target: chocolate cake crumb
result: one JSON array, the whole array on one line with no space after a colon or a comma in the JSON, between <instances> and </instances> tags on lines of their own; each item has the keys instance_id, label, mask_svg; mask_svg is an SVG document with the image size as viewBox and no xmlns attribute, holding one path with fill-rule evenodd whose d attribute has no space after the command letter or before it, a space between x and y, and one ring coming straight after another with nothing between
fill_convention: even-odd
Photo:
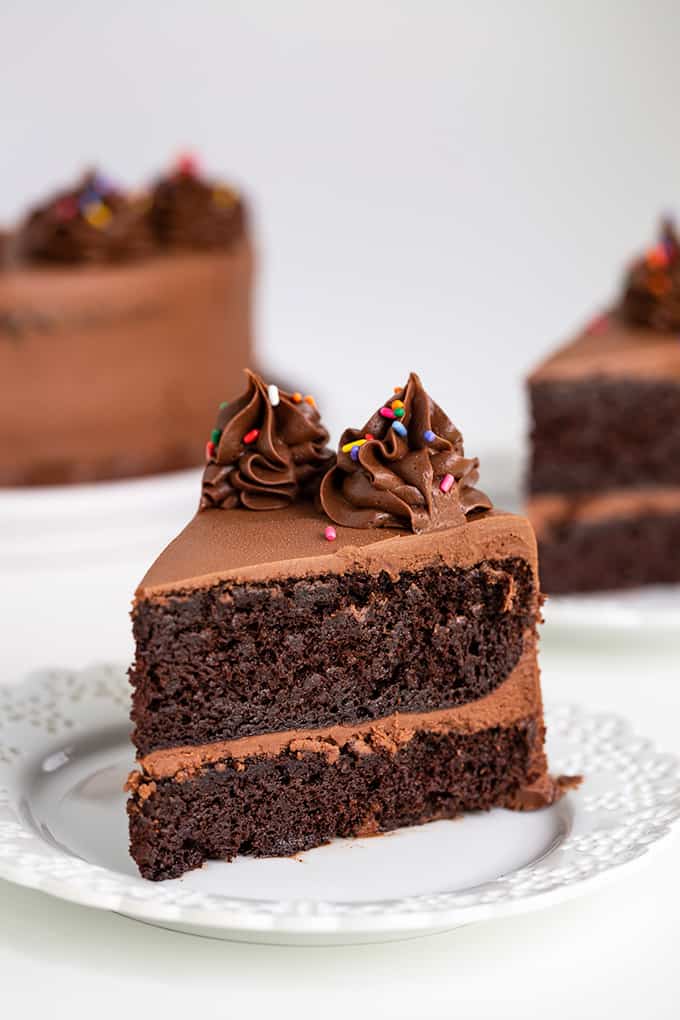
<instances>
[{"instance_id":1,"label":"chocolate cake crumb","mask_svg":"<svg viewBox=\"0 0 680 1020\"><path fill-rule=\"evenodd\" d=\"M524 787L540 779L536 751L542 745L543 727L532 717L509 727L496 727L477 734L420 732L398 750L375 749L369 754L356 756L349 747L340 751L334 764L329 764L325 749L298 754L291 750L277 756L248 758L241 773L209 766L199 771L191 783L177 783L170 779L158 781L152 797L131 800L129 808L132 851L144 877L154 880L176 877L210 859L231 859L238 854L261 856L288 856L338 837L372 834L436 819L452 818L468 810L486 810L501 801L510 801ZM536 787L533 804L524 804L523 808L541 806L540 790Z\"/></svg>"},{"instance_id":2,"label":"chocolate cake crumb","mask_svg":"<svg viewBox=\"0 0 680 1020\"><path fill-rule=\"evenodd\" d=\"M138 653L132 670L134 741L141 755L163 747L235 738L268 731L307 728L378 718L393 714L461 704L488 694L511 672L521 655L525 632L534 626L537 595L529 564L516 558L465 568L431 566L392 578L384 571L248 584L218 584L209 589L177 593L136 605L133 620Z\"/></svg>"}]
</instances>

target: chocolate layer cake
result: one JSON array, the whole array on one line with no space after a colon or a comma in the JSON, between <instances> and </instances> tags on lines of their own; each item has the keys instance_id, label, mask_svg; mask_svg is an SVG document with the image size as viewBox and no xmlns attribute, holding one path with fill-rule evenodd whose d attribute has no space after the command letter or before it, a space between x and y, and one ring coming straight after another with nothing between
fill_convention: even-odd
<instances>
[{"instance_id":1,"label":"chocolate layer cake","mask_svg":"<svg viewBox=\"0 0 680 1020\"><path fill-rule=\"evenodd\" d=\"M253 260L242 199L229 187L201 178L192 162L186 160L143 195L126 194L98 174L88 174L76 187L59 193L37 208L0 246L0 485L62 484L147 474L201 464L212 421L209 409L236 385L244 366L252 362L250 303Z\"/></svg>"},{"instance_id":2,"label":"chocolate layer cake","mask_svg":"<svg viewBox=\"0 0 680 1020\"><path fill-rule=\"evenodd\" d=\"M143 876L155 880L177 876L209 859L230 859L238 854L287 855L345 836L370 834L490 807L535 808L552 802L570 783L549 778L543 748L544 728L536 650L536 627L540 604L534 535L526 519L495 509L476 487L478 461L465 458L460 433L412 375L360 430L346 430L335 458L312 398L277 390L251 374L246 395L221 409L205 472L199 513L152 566L137 591L133 611L136 657L131 673L137 769L128 779L131 852Z\"/></svg>"},{"instance_id":3,"label":"chocolate layer cake","mask_svg":"<svg viewBox=\"0 0 680 1020\"><path fill-rule=\"evenodd\" d=\"M548 592L557 593L621 588L645 584L680 581L680 245L671 224L665 223L660 243L631 267L621 300L538 367L528 380L533 421L528 513L537 534L542 586Z\"/></svg>"}]
</instances>

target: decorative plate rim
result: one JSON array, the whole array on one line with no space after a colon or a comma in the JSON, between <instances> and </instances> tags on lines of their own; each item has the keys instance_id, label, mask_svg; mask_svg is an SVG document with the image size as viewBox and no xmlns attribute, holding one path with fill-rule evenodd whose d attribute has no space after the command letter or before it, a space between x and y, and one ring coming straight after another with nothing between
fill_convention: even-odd
<instances>
[{"instance_id":1,"label":"decorative plate rim","mask_svg":"<svg viewBox=\"0 0 680 1020\"><path fill-rule=\"evenodd\" d=\"M650 851L666 838L680 818L680 758L656 750L651 741L636 735L627 721L610 713L595 713L576 705L554 704L546 709L549 730L563 747L550 758L554 772L611 775L608 789L589 794L588 785L562 802L570 830L544 856L526 866L469 889L354 903L317 899L255 900L184 888L175 883L154 883L82 860L43 838L23 815L17 799L21 768L36 752L26 747L40 729L53 742L94 725L102 728L126 720L129 690L124 666L104 663L81 670L47 670L32 674L20 684L0 685L0 878L69 901L161 923L182 923L242 932L327 934L438 930L486 918L525 912L579 895L588 887L613 880L629 867L643 862Z\"/></svg>"}]
</instances>

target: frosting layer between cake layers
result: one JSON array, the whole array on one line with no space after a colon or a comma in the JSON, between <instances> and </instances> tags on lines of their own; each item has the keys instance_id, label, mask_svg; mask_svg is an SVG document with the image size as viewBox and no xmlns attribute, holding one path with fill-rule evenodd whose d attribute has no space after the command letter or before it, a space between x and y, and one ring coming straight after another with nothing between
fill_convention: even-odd
<instances>
[{"instance_id":1,"label":"frosting layer between cake layers","mask_svg":"<svg viewBox=\"0 0 680 1020\"><path fill-rule=\"evenodd\" d=\"M528 500L528 511L538 538L550 533L551 529L567 522L596 523L629 517L665 516L680 513L680 486L655 487L633 489L611 489L590 494L570 494L548 493L535 495Z\"/></svg>"},{"instance_id":2,"label":"frosting layer between cake layers","mask_svg":"<svg viewBox=\"0 0 680 1020\"><path fill-rule=\"evenodd\" d=\"M522 656L513 670L493 692L484 697L452 708L420 712L395 713L391 716L354 724L264 733L238 739L218 741L201 745L175 747L153 751L138 758L141 775L153 779L175 778L182 783L199 769L223 761L238 764L249 758L274 757L286 752L299 753L319 753L330 764L337 762L341 749L348 749L360 756L382 750L393 753L409 742L419 733L447 734L453 731L466 734L524 723L541 713L542 705L534 634L528 633Z\"/></svg>"}]
</instances>

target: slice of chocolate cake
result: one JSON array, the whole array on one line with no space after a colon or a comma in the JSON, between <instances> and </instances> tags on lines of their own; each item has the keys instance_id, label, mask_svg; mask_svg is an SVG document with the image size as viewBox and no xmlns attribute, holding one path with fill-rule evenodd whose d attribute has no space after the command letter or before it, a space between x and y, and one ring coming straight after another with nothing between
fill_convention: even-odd
<instances>
[{"instance_id":1,"label":"slice of chocolate cake","mask_svg":"<svg viewBox=\"0 0 680 1020\"><path fill-rule=\"evenodd\" d=\"M549 593L612 589L652 583L680 581L680 305L680 244L670 223L663 224L661 243L632 265L621 301L538 367L528 380L533 421L528 513L537 533L542 586Z\"/></svg>"},{"instance_id":2,"label":"slice of chocolate cake","mask_svg":"<svg viewBox=\"0 0 680 1020\"><path fill-rule=\"evenodd\" d=\"M251 373L247 395L221 409L205 472L200 512L151 567L136 593L133 615L137 652L131 675L138 768L129 779L131 853L145 878L175 877L209 859L229 859L238 854L288 855L342 836L370 834L490 807L536 808L552 802L569 783L548 777L536 645L540 601L534 535L526 519L494 509L476 485L478 461L464 458L461 434L412 375L361 429L344 432L336 460L325 447L328 437L311 398L279 391Z\"/></svg>"}]
</instances>

